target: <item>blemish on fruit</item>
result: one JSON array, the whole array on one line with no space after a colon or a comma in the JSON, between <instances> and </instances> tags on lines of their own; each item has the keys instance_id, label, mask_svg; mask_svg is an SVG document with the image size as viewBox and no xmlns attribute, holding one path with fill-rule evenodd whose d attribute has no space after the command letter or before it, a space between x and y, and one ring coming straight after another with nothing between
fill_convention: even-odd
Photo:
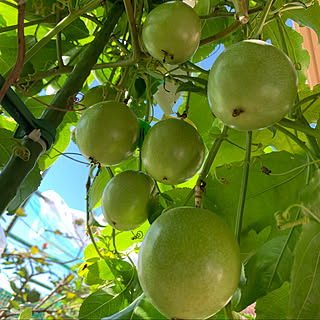
<instances>
[{"instance_id":1,"label":"blemish on fruit","mask_svg":"<svg viewBox=\"0 0 320 320\"><path fill-rule=\"evenodd\" d=\"M234 117L238 117L242 112L243 114L244 110L240 108L235 108L232 113L233 118Z\"/></svg>"},{"instance_id":2,"label":"blemish on fruit","mask_svg":"<svg viewBox=\"0 0 320 320\"><path fill-rule=\"evenodd\" d=\"M111 224L116 225L116 222L114 221L111 222L113 223Z\"/></svg>"},{"instance_id":3,"label":"blemish on fruit","mask_svg":"<svg viewBox=\"0 0 320 320\"><path fill-rule=\"evenodd\" d=\"M162 181L163 180L165 181L169 179L167 177L163 177Z\"/></svg>"}]
</instances>

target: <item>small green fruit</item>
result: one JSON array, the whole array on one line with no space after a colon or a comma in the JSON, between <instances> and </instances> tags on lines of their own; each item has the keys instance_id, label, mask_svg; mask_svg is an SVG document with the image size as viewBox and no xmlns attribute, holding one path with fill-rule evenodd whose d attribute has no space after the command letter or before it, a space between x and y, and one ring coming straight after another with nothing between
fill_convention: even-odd
<instances>
[{"instance_id":1,"label":"small green fruit","mask_svg":"<svg viewBox=\"0 0 320 320\"><path fill-rule=\"evenodd\" d=\"M82 154L89 160L95 163L99 163L103 166L109 166L117 164L127 159L135 150L139 140L140 132L139 124L136 116L124 103L113 101L107 101L98 103L85 110L80 119L76 128L75 139L78 146Z\"/></svg>"},{"instance_id":2,"label":"small green fruit","mask_svg":"<svg viewBox=\"0 0 320 320\"><path fill-rule=\"evenodd\" d=\"M99 85L88 90L84 95L80 103L88 107L100 102L104 101L113 100L116 98L117 92L115 88L105 85Z\"/></svg>"},{"instance_id":3,"label":"small green fruit","mask_svg":"<svg viewBox=\"0 0 320 320\"><path fill-rule=\"evenodd\" d=\"M155 185L151 177L144 173L139 171L128 170L120 173L113 177L107 185L104 191L102 199L102 208L105 219L114 228L121 231L134 230L144 223L148 217L148 207L152 198Z\"/></svg>"},{"instance_id":4,"label":"small green fruit","mask_svg":"<svg viewBox=\"0 0 320 320\"><path fill-rule=\"evenodd\" d=\"M195 128L190 124L183 120L177 119L167 119L157 122L148 132L143 143L141 152L142 160L146 170L153 178L162 183L166 184L175 185L184 182L194 176L200 168L204 159L205 151L205 147L201 137Z\"/></svg>"},{"instance_id":5,"label":"small green fruit","mask_svg":"<svg viewBox=\"0 0 320 320\"><path fill-rule=\"evenodd\" d=\"M200 41L201 29L200 20L197 14L191 7L184 3L179 1L169 1L158 6L149 13L143 25L142 34L142 40L147 50L154 58L169 64L179 64L185 62L190 59L197 49Z\"/></svg>"},{"instance_id":6,"label":"small green fruit","mask_svg":"<svg viewBox=\"0 0 320 320\"><path fill-rule=\"evenodd\" d=\"M152 224L145 237L139 252L138 265L138 272L139 280L145 294L151 302L162 314L170 319L204 319L213 315L223 308L229 301L237 288L240 278L240 252L238 244L231 230L222 218L209 210L189 207L178 207L165 212Z\"/></svg>"},{"instance_id":7,"label":"small green fruit","mask_svg":"<svg viewBox=\"0 0 320 320\"><path fill-rule=\"evenodd\" d=\"M213 114L230 127L240 130L251 130L263 128L272 125L282 119L289 111L294 104L297 94L297 88L298 80L296 71L294 66L287 56L279 49L272 45L260 40L245 40L237 43L226 49L218 58L215 62L210 72L208 82L208 96Z\"/></svg>"}]
</instances>

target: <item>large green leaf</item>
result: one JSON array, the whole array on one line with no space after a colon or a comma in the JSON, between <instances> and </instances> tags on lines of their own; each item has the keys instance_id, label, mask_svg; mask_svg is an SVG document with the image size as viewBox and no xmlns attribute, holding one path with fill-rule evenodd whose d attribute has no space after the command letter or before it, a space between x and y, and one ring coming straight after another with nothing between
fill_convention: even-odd
<instances>
[{"instance_id":1,"label":"large green leaf","mask_svg":"<svg viewBox=\"0 0 320 320\"><path fill-rule=\"evenodd\" d=\"M301 199L303 206L307 208L313 214L313 218L317 219L318 223L320 220L320 198L314 195L318 195L320 191L320 170L315 170L317 171L314 171L312 176L308 184L305 188L301 190Z\"/></svg>"},{"instance_id":2,"label":"large green leaf","mask_svg":"<svg viewBox=\"0 0 320 320\"><path fill-rule=\"evenodd\" d=\"M131 278L126 284L118 285L112 285L99 289L87 297L82 304L80 308L79 315L79 319L99 319L110 316L117 313L125 308L141 294L141 289L138 280L137 274L135 268L132 272Z\"/></svg>"},{"instance_id":3,"label":"large green leaf","mask_svg":"<svg viewBox=\"0 0 320 320\"><path fill-rule=\"evenodd\" d=\"M52 148L40 156L38 162L41 169L43 171L50 167L66 149L68 146L70 142L71 136L71 132L69 127L68 126L64 126L64 127L61 126L57 128L56 135L56 139L54 144Z\"/></svg>"},{"instance_id":4,"label":"large green leaf","mask_svg":"<svg viewBox=\"0 0 320 320\"><path fill-rule=\"evenodd\" d=\"M222 18L209 19L201 21L201 39L204 39L213 35L225 29L229 25L233 22L233 18L221 17ZM209 43L199 47L192 59L193 62L198 62L208 57L215 50L217 46L228 43L226 39L222 40L224 41L219 40ZM227 39L231 45L230 38Z\"/></svg>"},{"instance_id":5,"label":"large green leaf","mask_svg":"<svg viewBox=\"0 0 320 320\"><path fill-rule=\"evenodd\" d=\"M8 213L13 215L16 211L21 205L31 194L37 190L39 186L42 179L42 177L40 173L40 170L38 165L36 165L33 169L23 181L19 188L17 193L13 200L10 203L7 209Z\"/></svg>"},{"instance_id":6,"label":"large green leaf","mask_svg":"<svg viewBox=\"0 0 320 320\"><path fill-rule=\"evenodd\" d=\"M257 299L256 306L255 305L256 319L259 320L272 319L276 319L280 320L283 319L287 319L288 306L289 292L289 286L290 286L289 282L284 282L282 286L275 290L270 292L265 296L261 298Z\"/></svg>"},{"instance_id":7,"label":"large green leaf","mask_svg":"<svg viewBox=\"0 0 320 320\"><path fill-rule=\"evenodd\" d=\"M240 253L241 263L246 264L251 257L255 254L268 239L270 235L271 230L271 226L268 226L262 230L258 233L254 230L253 229L249 231L249 232L243 235L241 240L240 247Z\"/></svg>"},{"instance_id":8,"label":"large green leaf","mask_svg":"<svg viewBox=\"0 0 320 320\"><path fill-rule=\"evenodd\" d=\"M9 159L13 151L13 147L15 146L15 141L13 138L14 130L16 126L16 124L12 119L7 117L3 115L0 115L0 170L3 168Z\"/></svg>"},{"instance_id":9,"label":"large green leaf","mask_svg":"<svg viewBox=\"0 0 320 320\"><path fill-rule=\"evenodd\" d=\"M315 31L318 37L318 42L320 42L320 18L319 20L320 12L320 6L318 1L316 0L312 1L313 4L306 9L299 9L287 11L283 13L283 17L286 19L291 19L298 23L301 26L305 26L309 27Z\"/></svg>"},{"instance_id":10,"label":"large green leaf","mask_svg":"<svg viewBox=\"0 0 320 320\"><path fill-rule=\"evenodd\" d=\"M85 38L89 36L89 32L84 22L79 18L78 18L66 27L62 32L68 41L74 41L76 40Z\"/></svg>"},{"instance_id":11,"label":"large green leaf","mask_svg":"<svg viewBox=\"0 0 320 320\"><path fill-rule=\"evenodd\" d=\"M0 14L0 25L1 27L5 27L7 24L5 19L4 19L3 15Z\"/></svg>"},{"instance_id":12,"label":"large green leaf","mask_svg":"<svg viewBox=\"0 0 320 320\"><path fill-rule=\"evenodd\" d=\"M310 96L314 95L314 100L309 100L304 104L301 107L301 109L305 118L307 119L309 123L316 123L320 117L320 84L314 86L311 91L309 86L305 84L299 87L299 91L298 92L300 101ZM314 101L313 103L311 102ZM312 103L311 105L309 104Z\"/></svg>"},{"instance_id":13,"label":"large green leaf","mask_svg":"<svg viewBox=\"0 0 320 320\"><path fill-rule=\"evenodd\" d=\"M285 281L289 281L293 259L293 253L288 243L288 236L282 236L280 237L274 238L264 244L258 251L249 261L245 267L245 272L247 280L246 284L241 290L241 297L239 305L236 307L238 311L242 310L254 302L259 298L263 297L272 291L279 288ZM293 241L295 241L297 237L292 237Z\"/></svg>"},{"instance_id":14,"label":"large green leaf","mask_svg":"<svg viewBox=\"0 0 320 320\"><path fill-rule=\"evenodd\" d=\"M17 41L15 36L9 36L5 34L0 34L0 74L5 74L14 64L16 60L17 46Z\"/></svg>"},{"instance_id":15,"label":"large green leaf","mask_svg":"<svg viewBox=\"0 0 320 320\"><path fill-rule=\"evenodd\" d=\"M263 155L258 158L253 158L250 166L248 186L243 221L243 233L253 229L259 232L270 224L276 230L276 222L274 218L274 212L281 210L283 211L290 205L298 202L299 194L305 183L305 169L300 169L284 174L290 170L297 167L304 163L305 159L301 156L295 155L282 151L283 152L274 152ZM206 193L203 194L203 205L224 217L231 227L233 228L235 224L242 173L242 162L221 167L216 169L212 168L211 173L206 180ZM267 175L260 170L265 167L275 174L285 173L282 175Z\"/></svg>"},{"instance_id":16,"label":"large green leaf","mask_svg":"<svg viewBox=\"0 0 320 320\"><path fill-rule=\"evenodd\" d=\"M157 320L168 319L165 317L158 311L155 308L150 302L148 298L143 294L143 295L138 298L134 301L126 308L118 313L113 315L112 316L103 318L102 320L129 320L127 319L134 320L144 320L144 319L148 320L152 320L157 319Z\"/></svg>"},{"instance_id":17,"label":"large green leaf","mask_svg":"<svg viewBox=\"0 0 320 320\"><path fill-rule=\"evenodd\" d=\"M305 224L303 227L302 233L296 248L294 264L292 268L291 285L289 297L289 306L288 319L320 319L320 305L319 307L320 296L320 224L316 222L310 222L309 224Z\"/></svg>"},{"instance_id":18,"label":"large green leaf","mask_svg":"<svg viewBox=\"0 0 320 320\"><path fill-rule=\"evenodd\" d=\"M302 35L288 26L285 26L286 33L291 37L287 41L288 54L293 63L300 63L301 69L297 71L298 76L299 80L299 84L305 84L307 77L307 72L310 62L310 56L307 50L303 49L302 45L303 41ZM273 45L283 50L283 47L281 41L278 25L276 21L274 21L269 23L265 26L263 30L263 34L264 40L270 39ZM296 61L294 60L296 56Z\"/></svg>"},{"instance_id":19,"label":"large green leaf","mask_svg":"<svg viewBox=\"0 0 320 320\"><path fill-rule=\"evenodd\" d=\"M142 225L138 228L130 232L126 231L122 232L120 231L116 231L115 236L115 242L117 251L121 252L138 243L141 243L151 224L147 221ZM104 239L104 245L101 240L97 244L106 249L113 251L114 247L112 236L112 230L113 232L112 226L108 225L101 231L101 235Z\"/></svg>"}]
</instances>

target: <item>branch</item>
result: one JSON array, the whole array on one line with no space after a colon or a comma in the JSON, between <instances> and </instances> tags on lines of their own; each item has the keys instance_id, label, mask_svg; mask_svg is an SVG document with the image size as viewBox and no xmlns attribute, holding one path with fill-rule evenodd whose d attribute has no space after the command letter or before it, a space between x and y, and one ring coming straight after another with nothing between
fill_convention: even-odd
<instances>
[{"instance_id":1,"label":"branch","mask_svg":"<svg viewBox=\"0 0 320 320\"><path fill-rule=\"evenodd\" d=\"M116 3L110 10L107 18L102 28L88 48L84 53L63 86L55 96L50 105L59 108L67 108L69 97L79 92L99 57L110 37L118 21L124 10L122 3ZM42 148L39 144L29 140L24 140L23 145L29 149L31 153L29 161L24 161L12 155L5 167L0 174L0 216L17 193L21 183L33 168L40 155ZM41 118L52 123L55 127L59 126L63 120L65 112L59 111L47 108L42 115Z\"/></svg>"},{"instance_id":2,"label":"branch","mask_svg":"<svg viewBox=\"0 0 320 320\"><path fill-rule=\"evenodd\" d=\"M212 42L222 38L227 35L231 33L241 26L243 24L238 20L237 20L225 29L207 38L200 40L200 42L199 46L201 46Z\"/></svg>"}]
</instances>

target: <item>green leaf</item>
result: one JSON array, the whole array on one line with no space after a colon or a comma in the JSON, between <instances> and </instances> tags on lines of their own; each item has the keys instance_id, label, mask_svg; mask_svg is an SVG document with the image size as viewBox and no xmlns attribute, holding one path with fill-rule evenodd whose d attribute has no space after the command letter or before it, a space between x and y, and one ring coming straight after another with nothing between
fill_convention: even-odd
<instances>
[{"instance_id":1,"label":"green leaf","mask_svg":"<svg viewBox=\"0 0 320 320\"><path fill-rule=\"evenodd\" d=\"M0 74L4 74L15 64L16 60L17 46L17 42L16 37L12 36L9 36L5 34L0 34Z\"/></svg>"},{"instance_id":2,"label":"green leaf","mask_svg":"<svg viewBox=\"0 0 320 320\"><path fill-rule=\"evenodd\" d=\"M85 38L89 36L89 31L86 26L84 22L79 18L78 18L70 24L65 28L64 28L62 32L63 34L66 38L66 40L71 41L76 41L76 40Z\"/></svg>"},{"instance_id":3,"label":"green leaf","mask_svg":"<svg viewBox=\"0 0 320 320\"><path fill-rule=\"evenodd\" d=\"M14 214L16 211L21 205L31 194L37 190L39 186L42 179L40 172L39 166L35 164L35 166L25 179L23 181L19 188L17 193L13 200L10 203L7 209L9 215L10 214Z\"/></svg>"},{"instance_id":4,"label":"green leaf","mask_svg":"<svg viewBox=\"0 0 320 320\"><path fill-rule=\"evenodd\" d=\"M101 168L99 175L95 177L89 191L89 206L90 210L92 210L96 208L100 205L101 205L101 201L102 195L107 184L110 180L110 176L105 168Z\"/></svg>"},{"instance_id":5,"label":"green leaf","mask_svg":"<svg viewBox=\"0 0 320 320\"><path fill-rule=\"evenodd\" d=\"M289 36L289 40L287 40L288 54L290 58L293 63L299 63L301 67L301 70L297 70L298 77L299 81L299 84L305 84L307 79L307 73L310 62L310 56L307 50L303 49L302 44L304 40L301 34L294 30L289 26L285 26L285 30ZM273 45L277 47L282 50L283 50L277 22L274 21L269 23L264 27L263 32L263 36L265 40L270 39ZM298 10L290 10L293 11L300 11ZM296 56L296 61L294 60ZM291 46L289 43L290 40Z\"/></svg>"},{"instance_id":6,"label":"green leaf","mask_svg":"<svg viewBox=\"0 0 320 320\"><path fill-rule=\"evenodd\" d=\"M177 188L173 189L163 192L163 195L169 197L169 199L172 199L172 201L171 205L175 207L177 207L187 205L192 205L194 202L194 192L191 191L194 191L190 188ZM190 196L190 192L191 194L191 196L187 203L185 203L188 196ZM168 202L169 204L171 203L169 202Z\"/></svg>"},{"instance_id":7,"label":"green leaf","mask_svg":"<svg viewBox=\"0 0 320 320\"><path fill-rule=\"evenodd\" d=\"M316 218L319 223L320 219L320 201L319 197L314 196L320 193L320 171L318 170L313 173L313 174L307 186L302 190L301 195L301 199L303 204L307 209L313 213L313 218ZM310 217L309 213L308 216Z\"/></svg>"},{"instance_id":8,"label":"green leaf","mask_svg":"<svg viewBox=\"0 0 320 320\"><path fill-rule=\"evenodd\" d=\"M49 69L51 66L55 64L57 60L56 41L54 40L50 40L47 44L36 53L34 55L29 61L33 64L33 67L36 72L42 72ZM70 50L75 48L75 46L71 43L67 41L62 41L62 50L64 55L66 55Z\"/></svg>"},{"instance_id":9,"label":"green leaf","mask_svg":"<svg viewBox=\"0 0 320 320\"><path fill-rule=\"evenodd\" d=\"M280 210L284 211L288 206L299 201L299 195L302 187L305 183L305 169L300 169L284 174L290 170L304 164L305 159L298 155L293 155L283 151L269 153L253 159L250 166L248 186L242 228L242 232L248 232L251 228L259 232L267 226L271 225L276 231L276 222L274 217L274 213ZM203 195L202 201L204 206L210 209L223 217L233 229L234 227L238 203L238 196L241 182L243 162L220 167L215 169L213 167L209 176L205 180L206 184L206 191ZM285 173L282 175L267 175L261 171L261 167L265 167L275 174L280 174Z\"/></svg>"},{"instance_id":10,"label":"green leaf","mask_svg":"<svg viewBox=\"0 0 320 320\"><path fill-rule=\"evenodd\" d=\"M142 242L144 236L147 232L150 226L149 222L148 221L143 224L143 225L136 229L131 232L125 231L124 232L116 231L115 239L117 252L118 251L120 252L124 251L135 244L138 243ZM112 227L108 224L101 232L101 236L105 237L104 241L108 244L108 249L112 251L114 248L112 239L111 234L112 236ZM138 233L138 237L134 237L134 235L137 235Z\"/></svg>"},{"instance_id":11,"label":"green leaf","mask_svg":"<svg viewBox=\"0 0 320 320\"><path fill-rule=\"evenodd\" d=\"M27 307L23 309L22 310L20 314L18 319L21 320L28 320L32 318L32 307Z\"/></svg>"},{"instance_id":12,"label":"green leaf","mask_svg":"<svg viewBox=\"0 0 320 320\"><path fill-rule=\"evenodd\" d=\"M267 226L262 230L258 233L254 230L252 229L246 234L242 237L240 245L241 258L241 262L244 264L248 263L247 262L260 248L268 239L270 235L271 230L271 226Z\"/></svg>"},{"instance_id":13,"label":"green leaf","mask_svg":"<svg viewBox=\"0 0 320 320\"><path fill-rule=\"evenodd\" d=\"M126 319L135 320L145 320L143 319L150 320L156 319L158 320L167 319L167 318L163 316L160 312L156 310L147 297L143 294L143 295L139 297L134 301L126 308L118 313L113 315L112 316L103 318L102 320L128 320Z\"/></svg>"},{"instance_id":14,"label":"green leaf","mask_svg":"<svg viewBox=\"0 0 320 320\"><path fill-rule=\"evenodd\" d=\"M283 17L286 19L291 19L298 23L301 26L305 26L309 27L315 31L318 37L318 43L320 43L320 22L319 18L320 14L320 6L317 0L311 2L314 3L306 9L302 9L290 10L283 13Z\"/></svg>"},{"instance_id":15,"label":"green leaf","mask_svg":"<svg viewBox=\"0 0 320 320\"><path fill-rule=\"evenodd\" d=\"M12 154L13 148L15 145L14 140L13 138L13 131L10 131L1 127L0 128L0 169L4 169L3 168L9 159ZM1 121L1 115L0 117L0 123ZM11 140L9 139L13 139L13 140Z\"/></svg>"},{"instance_id":16,"label":"green leaf","mask_svg":"<svg viewBox=\"0 0 320 320\"><path fill-rule=\"evenodd\" d=\"M67 148L70 142L71 138L71 132L68 126L60 126L57 128L56 135L56 140L52 148L48 151L41 155L38 161L38 162L42 172L43 171L50 167L61 155Z\"/></svg>"},{"instance_id":17,"label":"green leaf","mask_svg":"<svg viewBox=\"0 0 320 320\"><path fill-rule=\"evenodd\" d=\"M190 96L189 106L188 117L195 125L199 133L202 135L208 132L211 127L214 120L208 101L207 97L201 96L197 94L191 93ZM178 111L182 114L185 108L184 104L179 107ZM185 102L186 97L184 97Z\"/></svg>"},{"instance_id":18,"label":"green leaf","mask_svg":"<svg viewBox=\"0 0 320 320\"><path fill-rule=\"evenodd\" d=\"M111 285L107 287L102 288L91 294L85 299L80 308L79 315L79 319L99 319L110 316L117 313L128 306L135 298L141 294L141 289L139 285L137 274L135 269L133 269L131 277L129 281L124 285Z\"/></svg>"},{"instance_id":19,"label":"green leaf","mask_svg":"<svg viewBox=\"0 0 320 320\"><path fill-rule=\"evenodd\" d=\"M238 311L242 310L254 302L259 298L263 297L272 291L279 288L285 281L289 281L293 259L293 253L288 244L286 235L280 237L274 238L264 244L258 251L249 261L245 267L245 273L247 278L247 282L241 291L241 297L240 302L237 308Z\"/></svg>"},{"instance_id":20,"label":"green leaf","mask_svg":"<svg viewBox=\"0 0 320 320\"><path fill-rule=\"evenodd\" d=\"M280 288L270 292L265 296L261 298L257 299L255 308L256 316L256 320L277 319L281 320L283 319L287 319L288 306L289 292L289 282L284 282Z\"/></svg>"},{"instance_id":21,"label":"green leaf","mask_svg":"<svg viewBox=\"0 0 320 320\"><path fill-rule=\"evenodd\" d=\"M319 289L320 285L320 224L316 222L310 222L310 223L303 225L301 236L296 247L295 258L294 263L292 268L291 285L289 297L289 306L288 319L320 319L320 313L319 303L320 299L320 293Z\"/></svg>"},{"instance_id":22,"label":"green leaf","mask_svg":"<svg viewBox=\"0 0 320 320\"><path fill-rule=\"evenodd\" d=\"M310 123L316 123L318 120L320 116L320 84L314 86L311 91L309 86L305 84L300 86L299 85L299 90L298 92L300 101L310 96L315 95L314 100L314 101L309 107L309 104L313 101L311 100L310 100L301 106L302 111L304 116L308 121Z\"/></svg>"},{"instance_id":23,"label":"green leaf","mask_svg":"<svg viewBox=\"0 0 320 320\"><path fill-rule=\"evenodd\" d=\"M2 15L0 13L0 26L5 27L7 25L6 21Z\"/></svg>"},{"instance_id":24,"label":"green leaf","mask_svg":"<svg viewBox=\"0 0 320 320\"><path fill-rule=\"evenodd\" d=\"M230 24L231 24L233 19L227 18L217 18L213 19L209 19L203 20L201 22L201 39L204 39L217 33L223 30ZM195 63L200 61L208 57L216 48L216 47L222 43L222 41L217 40L205 45L199 47L198 49L192 58L192 62ZM223 44L227 43L229 39L224 39Z\"/></svg>"}]
</instances>

